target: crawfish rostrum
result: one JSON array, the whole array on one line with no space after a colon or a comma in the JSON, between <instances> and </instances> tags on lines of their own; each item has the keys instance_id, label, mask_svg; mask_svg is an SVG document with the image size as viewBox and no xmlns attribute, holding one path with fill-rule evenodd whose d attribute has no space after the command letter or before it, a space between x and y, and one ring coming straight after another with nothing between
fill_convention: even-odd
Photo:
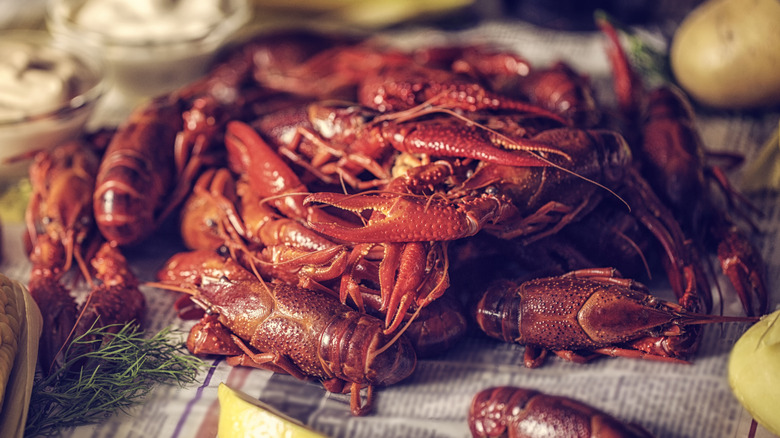
<instances>
[{"instance_id":1,"label":"crawfish rostrum","mask_svg":"<svg viewBox=\"0 0 780 438\"><path fill-rule=\"evenodd\" d=\"M329 390L351 392L353 413L370 411L373 386L393 384L412 374L417 358L458 345L472 315L485 334L526 345L526 365L539 366L548 351L580 363L600 354L682 362L696 352L702 323L748 319L767 310L763 261L727 211L702 193L690 217L682 214L679 201L650 176L659 169L681 173L660 178L667 182L705 173L724 177L683 152L702 153L689 114L675 110L676 101L660 97L647 100L638 80L619 76L616 90L624 118L617 120L597 103L589 79L562 62L549 67L534 67L519 55L484 46L436 47L405 52L370 41L301 33L258 36L227 51L203 79L142 104L113 133L100 135L102 149L64 145L49 158L43 154L31 170L35 194L28 210L32 294L40 302L52 340L41 357L50 363L70 330L96 318L139 318L145 306L121 250L141 245L175 217L186 252L171 255L154 285L185 293L177 303L183 318L199 317L187 344L193 354L225 354L231 364L258 367L322 381ZM453 273L477 264L488 252L529 272L544 270L549 276L523 282L503 280L473 293L450 279ZM714 247L745 308L747 318L706 316L713 306L712 271L703 260ZM635 270L663 269L678 303L656 300L640 282L615 275L628 259ZM61 280L74 261L96 289L92 307L80 313ZM593 241L576 236L615 241L613 251L599 251ZM114 297L130 294L133 309L116 309ZM653 152L662 147L679 153L666 154L671 163L658 163ZM616 72L629 70L616 51ZM293 343L296 328L306 345ZM706 230L694 227L706 215ZM369 394L361 404L361 388Z\"/></svg>"}]
</instances>

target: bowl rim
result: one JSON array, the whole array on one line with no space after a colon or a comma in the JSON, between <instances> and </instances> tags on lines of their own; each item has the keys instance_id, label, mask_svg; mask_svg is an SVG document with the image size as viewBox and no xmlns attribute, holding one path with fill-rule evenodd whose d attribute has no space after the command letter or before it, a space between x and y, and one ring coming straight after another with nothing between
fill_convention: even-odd
<instances>
[{"instance_id":1,"label":"bowl rim","mask_svg":"<svg viewBox=\"0 0 780 438\"><path fill-rule=\"evenodd\" d=\"M200 34L195 36L175 38L165 40L143 39L130 41L92 29L85 29L76 22L71 11L80 7L86 0L55 0L47 2L45 19L47 26L52 32L63 32L72 38L75 37L94 46L103 48L146 49L180 47L185 48L199 44L220 44L231 36L252 19L252 11L249 0L234 0L220 1L219 4L227 4L231 7L226 8L226 16L216 20L204 27L204 31ZM68 8L69 14L62 14L62 8Z\"/></svg>"},{"instance_id":2,"label":"bowl rim","mask_svg":"<svg viewBox=\"0 0 780 438\"><path fill-rule=\"evenodd\" d=\"M105 66L102 60L82 50L61 44L47 31L34 29L9 29L0 31L0 46L6 42L15 41L37 47L44 47L55 50L78 62L89 72L92 77L85 88L78 94L63 102L59 106L39 112L32 113L10 120L0 120L0 128L18 126L16 125L51 119L63 119L82 109L90 108L104 95L106 88Z\"/></svg>"}]
</instances>

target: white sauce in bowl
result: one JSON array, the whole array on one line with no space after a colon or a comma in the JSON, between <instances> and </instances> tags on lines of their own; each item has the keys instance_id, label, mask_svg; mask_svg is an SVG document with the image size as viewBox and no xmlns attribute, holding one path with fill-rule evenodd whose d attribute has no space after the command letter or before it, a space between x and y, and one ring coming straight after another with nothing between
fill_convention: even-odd
<instances>
[{"instance_id":1,"label":"white sauce in bowl","mask_svg":"<svg viewBox=\"0 0 780 438\"><path fill-rule=\"evenodd\" d=\"M82 30L103 35L111 39L129 44L143 43L148 41L159 42L188 41L201 38L207 35L213 27L226 18L225 12L220 6L220 0L91 0L85 2L75 13L72 19Z\"/></svg>"},{"instance_id":2,"label":"white sauce in bowl","mask_svg":"<svg viewBox=\"0 0 780 438\"><path fill-rule=\"evenodd\" d=\"M65 104L79 92L80 77L83 69L72 57L58 50L17 41L0 42L0 122L13 121L55 110Z\"/></svg>"}]
</instances>

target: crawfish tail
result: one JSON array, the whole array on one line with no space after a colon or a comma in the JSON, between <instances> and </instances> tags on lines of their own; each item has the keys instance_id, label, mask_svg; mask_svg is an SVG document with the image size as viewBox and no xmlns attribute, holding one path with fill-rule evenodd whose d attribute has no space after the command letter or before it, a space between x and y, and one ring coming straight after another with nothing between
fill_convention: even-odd
<instances>
[{"instance_id":1,"label":"crawfish tail","mask_svg":"<svg viewBox=\"0 0 780 438\"><path fill-rule=\"evenodd\" d=\"M160 219L156 216L172 186L175 172L174 153L175 137L182 127L182 109L179 101L164 96L136 109L124 126L119 129L112 139L106 151L97 176L94 198L94 210L98 227L106 239L121 245L138 243L152 233Z\"/></svg>"},{"instance_id":2,"label":"crawfish tail","mask_svg":"<svg viewBox=\"0 0 780 438\"><path fill-rule=\"evenodd\" d=\"M625 424L611 415L587 404L571 398L545 394L535 390L515 387L496 387L483 390L475 395L470 406L468 421L473 437L491 437L504 436L530 438L556 436L591 438L651 438L650 434L639 426Z\"/></svg>"},{"instance_id":3,"label":"crawfish tail","mask_svg":"<svg viewBox=\"0 0 780 438\"><path fill-rule=\"evenodd\" d=\"M518 294L508 294L507 291L517 287L516 283L508 280L496 280L480 298L475 308L475 319L478 325L488 336L508 342L513 342L520 337L519 327L517 323L520 317L520 304L522 297Z\"/></svg>"},{"instance_id":4,"label":"crawfish tail","mask_svg":"<svg viewBox=\"0 0 780 438\"><path fill-rule=\"evenodd\" d=\"M362 381L381 386L394 384L408 377L415 367L416 357L411 344L406 337L400 337L393 342L390 336L384 335L381 321L373 317L354 312L345 317L331 320L321 335L318 350L318 355L326 366L330 370L339 378L349 381Z\"/></svg>"}]
</instances>

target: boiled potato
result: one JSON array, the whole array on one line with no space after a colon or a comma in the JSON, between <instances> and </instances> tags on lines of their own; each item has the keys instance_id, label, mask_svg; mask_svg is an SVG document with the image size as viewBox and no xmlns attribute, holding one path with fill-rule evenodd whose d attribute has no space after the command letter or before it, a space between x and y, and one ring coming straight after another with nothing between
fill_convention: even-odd
<instances>
[{"instance_id":1,"label":"boiled potato","mask_svg":"<svg viewBox=\"0 0 780 438\"><path fill-rule=\"evenodd\" d=\"M670 64L677 81L690 96L702 104L721 109L745 109L772 106L780 103L780 0L709 0L697 7L684 19L675 33L670 49Z\"/></svg>"},{"instance_id":2,"label":"boiled potato","mask_svg":"<svg viewBox=\"0 0 780 438\"><path fill-rule=\"evenodd\" d=\"M731 351L728 364L728 379L733 393L740 402L759 424L776 435L780 435L780 371L780 310L765 316L746 331L737 341Z\"/></svg>"}]
</instances>

